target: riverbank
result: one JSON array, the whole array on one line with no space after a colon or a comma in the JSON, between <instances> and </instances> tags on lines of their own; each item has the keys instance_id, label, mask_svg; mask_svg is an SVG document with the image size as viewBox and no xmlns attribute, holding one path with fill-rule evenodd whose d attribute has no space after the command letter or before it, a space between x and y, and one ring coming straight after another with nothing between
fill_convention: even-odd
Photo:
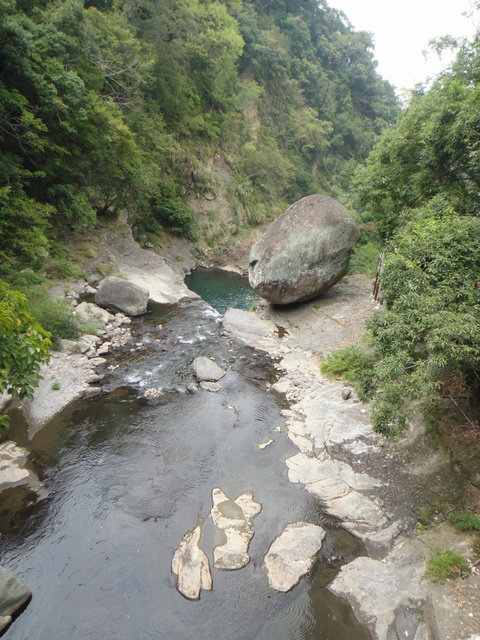
<instances>
[{"instance_id":1,"label":"riverbank","mask_svg":"<svg viewBox=\"0 0 480 640\"><path fill-rule=\"evenodd\" d=\"M370 557L357 559L345 566L329 588L349 601L359 621L378 639L407 637L439 639L470 637L480 629L477 612L480 608L478 575L436 586L424 578L428 556L433 550L450 548L473 558L473 538L458 535L447 525L430 529L420 538L416 532L419 509L459 489L447 457L439 450L433 450L420 425L413 427L402 442L388 441L372 433L368 407L361 404L353 392L341 383L324 380L319 371L320 360L334 348L359 339L365 319L376 306L370 295L372 282L361 276L354 276L341 282L319 299L302 305L280 308L261 303L255 313L227 311L223 321L225 330L248 345L265 352L275 361L280 376L271 389L287 398L288 408L283 411L285 433L299 450L285 462L290 482L303 485L308 492L323 503L328 513L342 521L343 526L364 542ZM102 229L99 235L100 246L105 248L85 266L92 281L102 275L97 266L110 263L126 278L138 284L152 283L157 300L166 304L194 295L184 286L181 273L191 261L184 251L172 249L168 258L137 246L127 226L120 230ZM60 378L64 385L70 369L73 384L81 382L80 367L93 359L63 353L55 356L35 397L33 406L44 406L55 412L63 410L61 402L72 398L52 389L53 382ZM88 393L92 385L83 381L76 394ZM62 361L67 364L63 370L54 369ZM43 424L50 418L42 413ZM167 264L173 259L176 270Z\"/></svg>"},{"instance_id":2,"label":"riverbank","mask_svg":"<svg viewBox=\"0 0 480 640\"><path fill-rule=\"evenodd\" d=\"M369 557L357 559L344 567L329 588L349 601L358 620L371 631L372 637L382 639L413 637L418 639L445 640L475 637L480 631L480 576L474 567L470 576L457 581L449 580L443 585L426 580L428 559L432 553L449 549L474 562L474 536L456 533L446 522L429 528L420 536L416 534L421 510L462 491L447 454L440 449L434 449L420 422L411 426L403 440L396 442L373 434L369 420L369 408L360 403L352 390L322 377L319 368L320 360L334 348L359 340L364 321L377 305L371 295L371 282L360 275L344 280L315 302L284 308L261 304L256 311L256 322L242 312L227 312L224 322L227 329L248 344L269 353L282 376L274 385L274 390L284 394L290 405L284 414L288 436L300 451L286 462L290 481L304 484L305 489L322 501L328 513L339 518L344 526L365 543Z\"/></svg>"}]
</instances>

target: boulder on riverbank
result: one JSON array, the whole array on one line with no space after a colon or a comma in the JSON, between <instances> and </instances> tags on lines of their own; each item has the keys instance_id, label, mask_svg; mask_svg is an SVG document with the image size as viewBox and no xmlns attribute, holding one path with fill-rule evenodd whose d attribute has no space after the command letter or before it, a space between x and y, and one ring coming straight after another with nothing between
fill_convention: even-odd
<instances>
[{"instance_id":1,"label":"boulder on riverbank","mask_svg":"<svg viewBox=\"0 0 480 640\"><path fill-rule=\"evenodd\" d=\"M0 444L0 494L4 491L22 487L40 496L46 495L46 491L43 484L32 470L28 469L27 463L30 452L11 441L7 441Z\"/></svg>"},{"instance_id":2,"label":"boulder on riverbank","mask_svg":"<svg viewBox=\"0 0 480 640\"><path fill-rule=\"evenodd\" d=\"M101 283L95 295L95 303L101 307L113 307L131 316L143 315L146 311L149 294L148 290L131 282L114 277L107 277Z\"/></svg>"},{"instance_id":3,"label":"boulder on riverbank","mask_svg":"<svg viewBox=\"0 0 480 640\"><path fill-rule=\"evenodd\" d=\"M326 196L320 195L313 195L304 198L290 206L285 212L270 225L262 237L251 249L249 260L249 279L251 285L259 295L274 304L287 304L309 300L324 292L340 280L345 274L348 264L350 252L360 237L360 232L345 208L338 202Z\"/></svg>"}]
</instances>

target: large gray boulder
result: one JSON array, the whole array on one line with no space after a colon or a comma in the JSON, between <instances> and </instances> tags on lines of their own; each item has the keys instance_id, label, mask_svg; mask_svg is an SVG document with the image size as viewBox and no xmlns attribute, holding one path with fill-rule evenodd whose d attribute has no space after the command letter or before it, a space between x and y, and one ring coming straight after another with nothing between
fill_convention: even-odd
<instances>
[{"instance_id":1,"label":"large gray boulder","mask_svg":"<svg viewBox=\"0 0 480 640\"><path fill-rule=\"evenodd\" d=\"M338 282L346 272L351 250L360 237L360 232L343 205L329 197L321 195L312 195L302 199L292 205L268 227L261 239L252 247L249 259L249 276L250 284L260 296L275 304L287 304L309 300L317 296Z\"/></svg>"},{"instance_id":2,"label":"large gray boulder","mask_svg":"<svg viewBox=\"0 0 480 640\"><path fill-rule=\"evenodd\" d=\"M149 295L148 290L133 283L116 277L107 277L101 283L95 295L95 303L99 306L108 308L113 307L130 316L142 315L146 312Z\"/></svg>"},{"instance_id":3,"label":"large gray boulder","mask_svg":"<svg viewBox=\"0 0 480 640\"><path fill-rule=\"evenodd\" d=\"M31 595L29 588L21 581L14 576L5 567L0 567L0 631L4 629L11 622L13 614L27 602Z\"/></svg>"}]
</instances>

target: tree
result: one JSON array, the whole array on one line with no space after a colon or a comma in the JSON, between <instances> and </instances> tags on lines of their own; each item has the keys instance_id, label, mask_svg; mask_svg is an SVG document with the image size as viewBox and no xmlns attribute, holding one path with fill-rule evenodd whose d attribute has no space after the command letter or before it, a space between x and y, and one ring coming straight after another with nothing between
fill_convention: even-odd
<instances>
[{"instance_id":1,"label":"tree","mask_svg":"<svg viewBox=\"0 0 480 640\"><path fill-rule=\"evenodd\" d=\"M410 221L396 233L387 247L382 281L382 291L387 305L386 309L375 313L369 323L373 338L376 355L372 378L376 380L375 387L381 391L374 399L374 424L377 430L387 432L403 425L406 414L406 400L425 399L435 392L441 391L445 383L454 377L468 389L467 393L476 394L480 384L480 294L476 284L480 266L480 221L476 217L460 216L450 209L440 206L435 211L429 208L415 213Z\"/></svg>"},{"instance_id":2,"label":"tree","mask_svg":"<svg viewBox=\"0 0 480 640\"><path fill-rule=\"evenodd\" d=\"M395 127L386 129L363 167L356 174L357 198L364 220L374 222L386 241L383 270L380 278L385 308L374 313L368 324L371 341L368 350L368 367L362 350L355 352L355 366L344 367L341 353L335 356L337 366L354 371L363 399L373 399L373 422L375 429L389 434L398 430L406 423L409 403L442 397L462 402L466 412L478 411L480 383L480 295L477 281L480 268L480 166L479 87L480 31L470 43L463 43L451 69L438 77L428 91L419 86ZM451 389L461 390L456 400L452 397ZM452 39L446 38L443 43L450 44Z\"/></svg>"},{"instance_id":3,"label":"tree","mask_svg":"<svg viewBox=\"0 0 480 640\"><path fill-rule=\"evenodd\" d=\"M440 197L460 214L470 214L478 212L480 204L480 136L479 117L480 89L478 85L480 54L480 33L471 42L463 45L451 70L439 76L428 92L420 88L413 95L408 108L404 110L396 126L386 131L371 153L365 166L359 168L356 177L358 204L377 223L384 237L390 237L402 223L401 215L405 210L422 207L432 199Z\"/></svg>"},{"instance_id":4,"label":"tree","mask_svg":"<svg viewBox=\"0 0 480 640\"><path fill-rule=\"evenodd\" d=\"M6 283L0 280L0 393L6 392L13 397L24 398L32 398L34 389L41 378L39 371L42 363L48 362L50 355L50 348L51 344L49 335L34 319L29 310L27 301L24 295L16 291L12 291ZM0 413L0 428L8 428L8 418Z\"/></svg>"}]
</instances>

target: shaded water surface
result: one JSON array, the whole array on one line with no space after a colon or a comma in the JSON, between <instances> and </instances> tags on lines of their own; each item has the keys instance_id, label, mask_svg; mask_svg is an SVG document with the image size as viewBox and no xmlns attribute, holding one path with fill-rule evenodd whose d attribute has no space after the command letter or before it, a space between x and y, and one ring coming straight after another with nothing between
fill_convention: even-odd
<instances>
[{"instance_id":1,"label":"shaded water surface","mask_svg":"<svg viewBox=\"0 0 480 640\"><path fill-rule=\"evenodd\" d=\"M232 307L245 310L249 310L260 298L250 285L247 277L231 272L215 268L209 268L197 267L190 275L186 277L185 282L189 289L193 291L199 295L222 315L228 307Z\"/></svg>"},{"instance_id":2,"label":"shaded water surface","mask_svg":"<svg viewBox=\"0 0 480 640\"><path fill-rule=\"evenodd\" d=\"M279 398L266 387L274 372L258 354L222 337L219 315L200 300L173 307L155 308L132 324L136 346L121 356L108 378L103 395L75 403L36 435L31 444L50 496L22 513L2 536L1 562L29 585L34 597L3 637L18 640L147 640L151 639L290 640L294 639L365 640L370 637L355 621L348 606L324 589L341 564L363 552L357 540L325 518L318 503L297 485L289 484L284 460L297 451L284 434L273 429L284 426ZM254 521L254 536L250 547L251 563L244 569L232 572L212 570L213 592L203 592L200 601L190 603L175 590L170 566L174 552L185 533L196 525L199 516L206 517L202 544L210 559L214 542L213 526L209 517L212 489L219 486L231 499L249 489L264 508ZM325 544L313 575L286 595L270 590L261 562L271 543L287 524L301 520L322 524L328 529ZM211 356L228 371L217 394L200 390L193 395L177 391L192 380L192 359L200 355ZM151 405L142 396L149 386L165 390L160 401ZM22 421L17 416L12 435L28 445ZM271 436L275 443L261 451L257 445ZM336 555L335 567L326 561Z\"/></svg>"}]
</instances>

